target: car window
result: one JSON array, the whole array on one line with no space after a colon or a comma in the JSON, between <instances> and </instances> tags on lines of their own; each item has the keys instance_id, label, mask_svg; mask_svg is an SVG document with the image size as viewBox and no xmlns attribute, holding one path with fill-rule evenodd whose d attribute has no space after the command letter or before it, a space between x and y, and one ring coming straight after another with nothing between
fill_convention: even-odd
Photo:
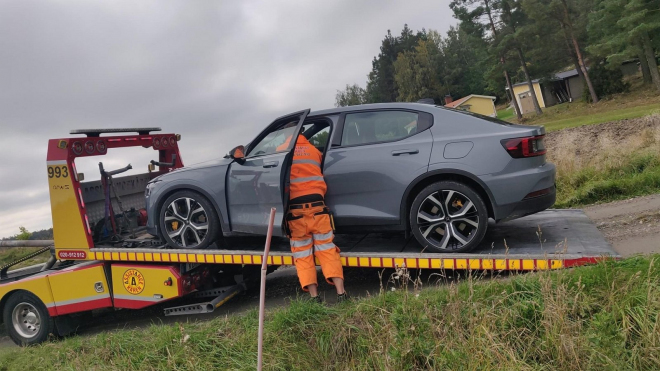
<instances>
[{"instance_id":1,"label":"car window","mask_svg":"<svg viewBox=\"0 0 660 371\"><path fill-rule=\"evenodd\" d=\"M278 127L269 133L254 146L249 152L247 156L255 156L266 155L286 150L289 144L296 127L298 120L293 120Z\"/></svg>"},{"instance_id":2,"label":"car window","mask_svg":"<svg viewBox=\"0 0 660 371\"><path fill-rule=\"evenodd\" d=\"M418 113L399 111L381 111L379 112L368 112L349 114L346 115L344 125L341 146L368 144L380 142L393 141L401 139L416 133L418 128Z\"/></svg>"},{"instance_id":3,"label":"car window","mask_svg":"<svg viewBox=\"0 0 660 371\"><path fill-rule=\"evenodd\" d=\"M329 131L329 126L327 126L312 136L309 140L315 147L320 148L324 148L328 142L330 129Z\"/></svg>"}]
</instances>

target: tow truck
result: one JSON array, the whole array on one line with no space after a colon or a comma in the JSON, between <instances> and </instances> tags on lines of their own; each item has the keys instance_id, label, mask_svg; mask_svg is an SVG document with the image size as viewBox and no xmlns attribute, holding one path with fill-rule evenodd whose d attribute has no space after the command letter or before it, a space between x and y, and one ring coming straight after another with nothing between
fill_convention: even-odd
<instances>
[{"instance_id":1,"label":"tow truck","mask_svg":"<svg viewBox=\"0 0 660 371\"><path fill-rule=\"evenodd\" d=\"M165 308L165 315L209 313L246 288L246 282L258 275L264 244L263 236L226 238L225 243L202 250L171 250L161 241L145 232L144 195L146 184L156 176L184 167L178 145L181 135L161 133L160 127L99 130L72 130L72 137L49 140L46 165L53 224L54 244L36 253L51 253L49 262L25 268L8 270L13 266L34 254L0 268L0 312L10 338L18 345L33 345L47 340L50 334L65 336L78 327L76 318L81 314L97 310L139 309L181 298L191 303ZM593 263L617 255L581 210L549 210L519 220L491 225L482 245L469 254L426 253L414 239L402 234L366 234L336 235L335 243L342 248L341 261L347 267L493 271L529 271L559 269ZM116 177L132 167L109 171L99 162L101 180L85 182L83 173L76 171L76 158L108 156L108 152L131 147L140 147L157 151L158 160L150 161L147 173ZM267 261L269 268L294 264L287 240L274 240Z\"/></svg>"}]
</instances>

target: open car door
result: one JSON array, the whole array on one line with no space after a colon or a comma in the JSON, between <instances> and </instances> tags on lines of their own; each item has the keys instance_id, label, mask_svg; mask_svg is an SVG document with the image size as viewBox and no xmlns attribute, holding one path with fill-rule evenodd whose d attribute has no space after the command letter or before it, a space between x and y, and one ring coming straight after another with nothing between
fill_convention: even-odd
<instances>
[{"instance_id":1,"label":"open car door","mask_svg":"<svg viewBox=\"0 0 660 371\"><path fill-rule=\"evenodd\" d=\"M302 124L311 110L307 109L278 118L251 142L246 150L246 155L244 159L234 161L229 168L227 180L227 198L231 231L263 235L267 233L269 212L273 206L277 209L273 234L277 236L283 236L282 222L289 198L288 190L290 167L297 137L300 132Z\"/></svg>"}]
</instances>

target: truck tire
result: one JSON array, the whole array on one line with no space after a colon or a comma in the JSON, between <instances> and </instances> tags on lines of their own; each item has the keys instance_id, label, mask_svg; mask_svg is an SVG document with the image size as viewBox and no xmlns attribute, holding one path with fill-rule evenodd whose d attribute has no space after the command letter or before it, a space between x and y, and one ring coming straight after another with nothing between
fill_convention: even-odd
<instances>
[{"instance_id":1,"label":"truck tire","mask_svg":"<svg viewBox=\"0 0 660 371\"><path fill-rule=\"evenodd\" d=\"M49 335L54 331L55 327L53 318L49 314L47 309L40 299L30 292L20 290L14 293L8 298L5 304L3 314L3 320L10 338L19 346L26 346L38 344L47 340Z\"/></svg>"},{"instance_id":2,"label":"truck tire","mask_svg":"<svg viewBox=\"0 0 660 371\"><path fill-rule=\"evenodd\" d=\"M170 247L180 249L204 249L217 240L221 230L219 219L213 205L207 198L196 192L188 190L180 190L170 195L163 203L159 212L159 230L164 240Z\"/></svg>"},{"instance_id":3,"label":"truck tire","mask_svg":"<svg viewBox=\"0 0 660 371\"><path fill-rule=\"evenodd\" d=\"M428 186L421 191L414 200L410 210L410 223L413 234L422 247L433 252L458 253L468 252L477 246L485 236L488 224L488 214L486 205L480 195L467 185L453 181L439 181Z\"/></svg>"}]
</instances>

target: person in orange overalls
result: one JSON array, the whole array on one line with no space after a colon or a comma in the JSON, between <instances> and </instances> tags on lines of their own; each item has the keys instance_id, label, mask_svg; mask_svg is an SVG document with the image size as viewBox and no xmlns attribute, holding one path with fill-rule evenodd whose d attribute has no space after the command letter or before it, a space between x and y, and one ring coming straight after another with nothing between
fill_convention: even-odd
<instances>
[{"instance_id":1,"label":"person in orange overalls","mask_svg":"<svg viewBox=\"0 0 660 371\"><path fill-rule=\"evenodd\" d=\"M322 159L322 153L307 140L303 135L299 135L296 143L290 175L290 198L289 209L286 217L289 233L290 243L299 280L303 290L309 292L313 299L322 302L318 290L316 266L314 256L318 259L327 282L336 288L338 303L349 298L344 288L343 270L339 254L340 250L333 242L334 235L329 210L325 205L324 198L327 188L321 169ZM281 150L288 148L291 136L285 142L276 149Z\"/></svg>"}]
</instances>

